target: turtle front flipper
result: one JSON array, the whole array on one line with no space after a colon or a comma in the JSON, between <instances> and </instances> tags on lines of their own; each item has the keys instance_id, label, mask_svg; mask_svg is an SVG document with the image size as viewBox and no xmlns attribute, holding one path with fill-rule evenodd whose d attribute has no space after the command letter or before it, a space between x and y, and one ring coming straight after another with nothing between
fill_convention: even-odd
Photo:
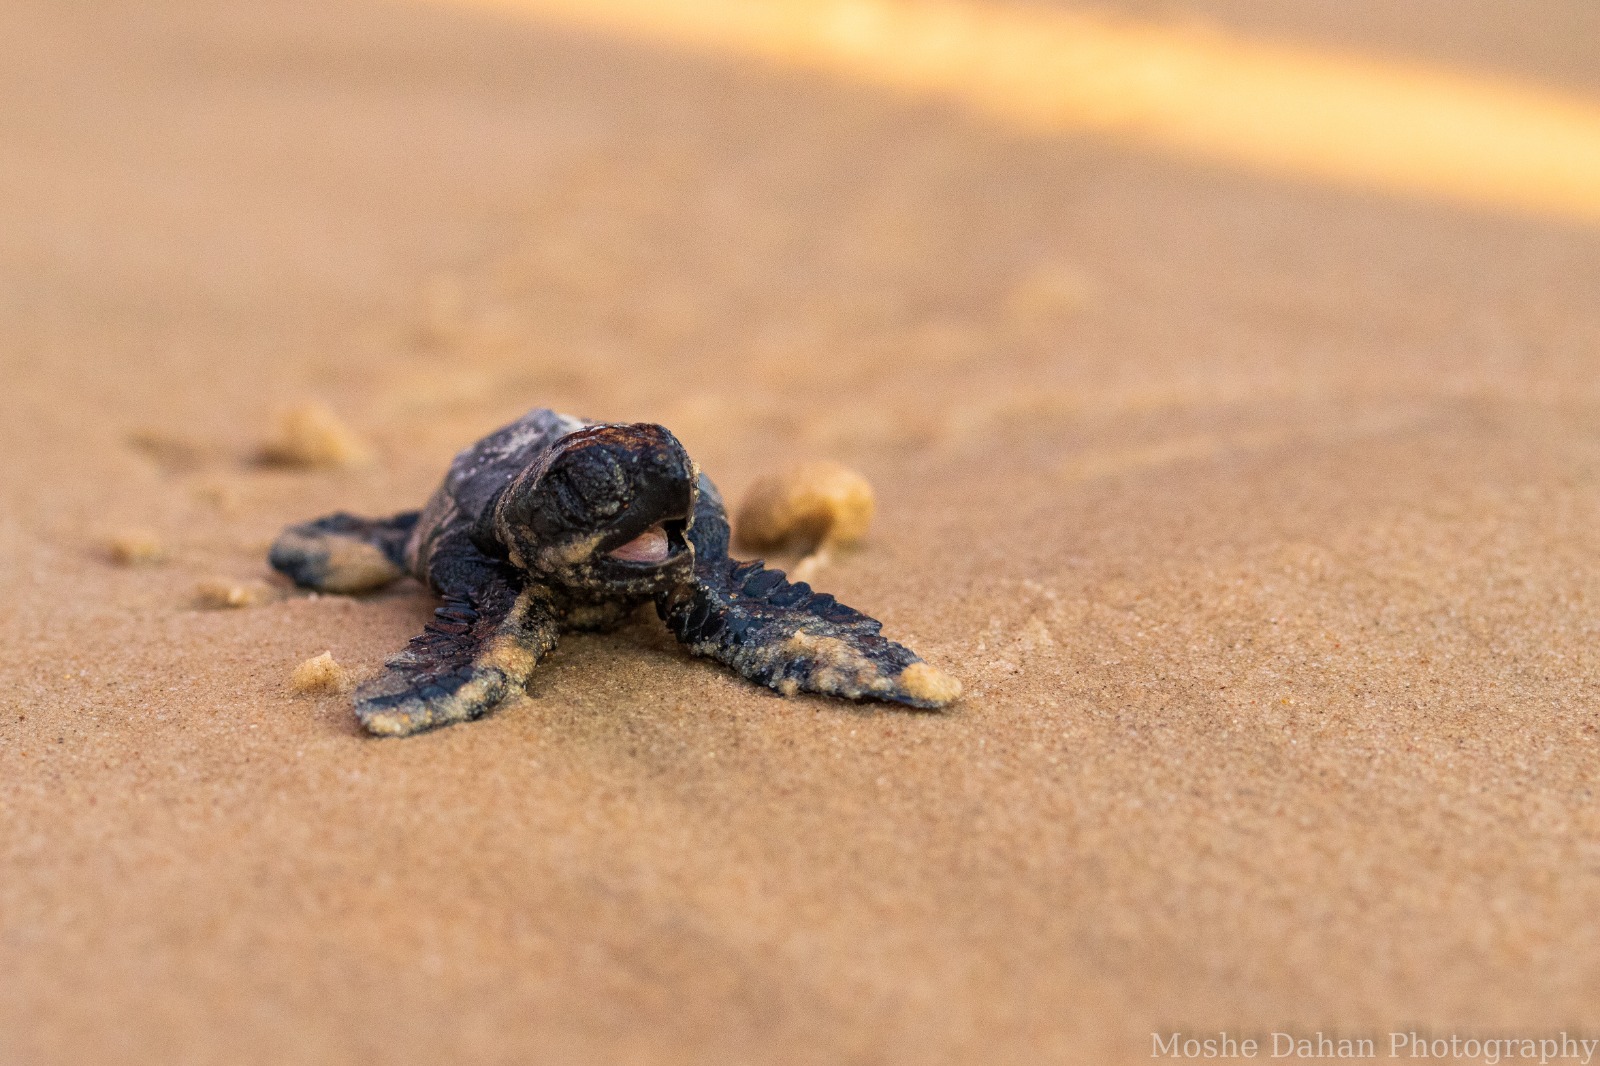
<instances>
[{"instance_id":1,"label":"turtle front flipper","mask_svg":"<svg viewBox=\"0 0 1600 1066\"><path fill-rule=\"evenodd\" d=\"M323 592L350 594L377 590L405 575L405 546L420 516L413 510L388 519L366 519L342 513L286 528L270 548L269 563L300 586Z\"/></svg>"},{"instance_id":2,"label":"turtle front flipper","mask_svg":"<svg viewBox=\"0 0 1600 1066\"><path fill-rule=\"evenodd\" d=\"M960 682L925 662L908 649L881 636L881 623L802 583L789 583L780 571L766 569L760 562L739 563L724 555L698 560L692 585L658 601L658 611L679 641L695 654L720 661L747 678L790 696L802 691L855 699L879 699L924 709L939 709L960 697Z\"/></svg>"},{"instance_id":3,"label":"turtle front flipper","mask_svg":"<svg viewBox=\"0 0 1600 1066\"><path fill-rule=\"evenodd\" d=\"M508 578L498 576L473 587L470 592L447 596L422 634L412 639L406 649L387 663L383 674L357 688L353 704L359 721L370 734L402 736L482 716L525 684L536 664L556 646L558 627L546 590L536 587L519 590Z\"/></svg>"}]
</instances>

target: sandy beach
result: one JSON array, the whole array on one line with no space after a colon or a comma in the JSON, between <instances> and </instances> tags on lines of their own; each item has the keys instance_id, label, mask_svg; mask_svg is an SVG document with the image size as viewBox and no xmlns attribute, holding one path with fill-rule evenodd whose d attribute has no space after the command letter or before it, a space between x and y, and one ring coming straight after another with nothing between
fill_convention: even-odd
<instances>
[{"instance_id":1,"label":"sandy beach","mask_svg":"<svg viewBox=\"0 0 1600 1066\"><path fill-rule=\"evenodd\" d=\"M1150 1060L1152 1032L1389 1034L1600 1035L1600 226L1567 217L1276 178L1100 137L1020 131L933 99L466 6L366 1L5 3L0 13L0 618L0 1063L655 1063L1116 1064ZM422 626L435 602L414 582L365 598L304 595L272 583L265 549L281 526L340 509L377 516L421 506L456 450L533 407L669 426L732 501L793 461L834 460L863 473L878 493L872 534L813 579L965 683L967 696L944 714L773 694L682 653L649 615L612 634L568 636L519 697L485 720L395 742L361 736L345 696L293 693L294 668L323 651L364 677ZM1225 0L1128 1L1096 9L1346 52L1382 53L1600 100L1596 10L1587 0L1251 5ZM260 461L282 413L324 403L372 452L369 464L313 470ZM249 607L207 608L197 590L212 581L261 589ZM118 537L161 557L114 561Z\"/></svg>"}]
</instances>

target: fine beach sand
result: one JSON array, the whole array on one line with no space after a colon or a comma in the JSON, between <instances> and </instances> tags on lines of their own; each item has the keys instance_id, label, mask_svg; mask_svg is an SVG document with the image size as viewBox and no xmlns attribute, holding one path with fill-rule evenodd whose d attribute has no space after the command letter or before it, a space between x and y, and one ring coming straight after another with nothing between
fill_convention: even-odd
<instances>
[{"instance_id":1,"label":"fine beach sand","mask_svg":"<svg viewBox=\"0 0 1600 1066\"><path fill-rule=\"evenodd\" d=\"M1151 1032L1600 1034L1600 229L1580 224L1270 181L1083 138L1025 136L943 108L806 76L444 7L360 2L5 4L0 12L0 564L0 1063L1130 1063L1150 1059ZM295 691L295 667L325 651L359 679L421 627L432 601L411 583L365 599L294 595L269 582L264 550L280 526L337 509L380 515L420 505L457 449L533 406L670 426L735 505L760 477L802 460L837 460L865 474L878 494L874 531L814 579L966 684L967 698L943 715L772 695L680 653L648 616L613 635L568 637L521 697L484 721L398 742L363 739L341 694ZM1508 27L1510 0L1449 5L1432 53L1370 5L1316 5L1242 28L1512 72L1596 95L1600 73L1572 50L1596 17L1585 0L1539 2L1540 33ZM370 449L371 462L327 470L261 462L282 411L325 403ZM1231 18L1240 5L1130 3L1132 14Z\"/></svg>"}]
</instances>

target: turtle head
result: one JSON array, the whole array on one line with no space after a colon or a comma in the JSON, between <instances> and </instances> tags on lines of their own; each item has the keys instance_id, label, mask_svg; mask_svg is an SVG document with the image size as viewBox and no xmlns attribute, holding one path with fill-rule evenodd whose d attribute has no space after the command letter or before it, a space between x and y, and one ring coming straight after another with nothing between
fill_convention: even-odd
<instances>
[{"instance_id":1,"label":"turtle head","mask_svg":"<svg viewBox=\"0 0 1600 1066\"><path fill-rule=\"evenodd\" d=\"M686 536L695 510L698 472L679 441L661 425L642 424L595 424L567 435L509 484L492 509L494 538L503 545L512 562L555 586L590 595L650 595L679 585L692 576L694 551Z\"/></svg>"}]
</instances>

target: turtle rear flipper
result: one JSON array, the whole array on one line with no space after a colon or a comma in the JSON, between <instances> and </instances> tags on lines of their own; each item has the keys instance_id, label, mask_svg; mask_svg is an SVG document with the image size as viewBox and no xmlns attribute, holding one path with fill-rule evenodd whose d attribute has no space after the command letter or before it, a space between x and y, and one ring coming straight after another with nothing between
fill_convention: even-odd
<instances>
[{"instance_id":1,"label":"turtle rear flipper","mask_svg":"<svg viewBox=\"0 0 1600 1066\"><path fill-rule=\"evenodd\" d=\"M760 562L739 563L725 556L701 560L695 570L696 583L684 594L658 602L658 611L678 639L694 654L720 661L749 679L789 696L803 691L848 698L885 700L923 709L939 709L958 698L962 688L956 680L922 660L910 650L880 635L881 623L802 583L789 583L780 571L766 569Z\"/></svg>"},{"instance_id":2,"label":"turtle rear flipper","mask_svg":"<svg viewBox=\"0 0 1600 1066\"><path fill-rule=\"evenodd\" d=\"M358 688L353 701L357 717L368 733L385 736L401 736L480 717L522 687L540 659L556 646L558 625L546 591L536 587L519 590L498 575L467 590L448 595L423 633L412 639L405 650L389 660L383 673Z\"/></svg>"},{"instance_id":3,"label":"turtle rear flipper","mask_svg":"<svg viewBox=\"0 0 1600 1066\"><path fill-rule=\"evenodd\" d=\"M405 547L420 514L412 510L387 519L373 520L342 513L286 528L271 547L269 558L271 565L303 587L325 592L352 594L376 590L405 575Z\"/></svg>"}]
</instances>

